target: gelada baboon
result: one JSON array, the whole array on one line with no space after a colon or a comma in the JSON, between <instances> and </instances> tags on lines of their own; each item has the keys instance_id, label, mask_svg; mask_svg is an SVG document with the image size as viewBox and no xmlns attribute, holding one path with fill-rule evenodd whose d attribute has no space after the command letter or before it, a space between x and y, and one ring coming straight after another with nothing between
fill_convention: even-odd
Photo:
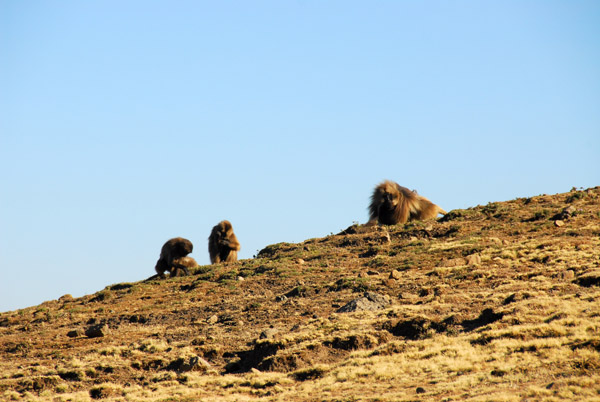
<instances>
[{"instance_id":1,"label":"gelada baboon","mask_svg":"<svg viewBox=\"0 0 600 402\"><path fill-rule=\"evenodd\" d=\"M185 257L177 258L172 261L172 268L170 276L173 277L178 276L182 276L182 272L189 276L189 272L188 268L196 268L199 266L195 259L191 257L187 256Z\"/></svg>"},{"instance_id":2,"label":"gelada baboon","mask_svg":"<svg viewBox=\"0 0 600 402\"><path fill-rule=\"evenodd\" d=\"M228 262L232 262L237 261L237 254L241 247L233 231L232 225L228 220L223 220L213 227L212 231L209 237L209 245L208 245L211 263Z\"/></svg>"},{"instance_id":3,"label":"gelada baboon","mask_svg":"<svg viewBox=\"0 0 600 402\"><path fill-rule=\"evenodd\" d=\"M155 269L158 274L163 279L166 271L170 272L171 276L176 276L179 274L179 270L183 270L187 274L189 274L188 267L189 261L184 262L179 261L176 267L173 262L183 258L193 251L193 244L189 240L179 237L168 240L162 247L160 256L156 264Z\"/></svg>"},{"instance_id":4,"label":"gelada baboon","mask_svg":"<svg viewBox=\"0 0 600 402\"><path fill-rule=\"evenodd\" d=\"M369 208L370 216L368 224L374 224L379 223L387 225L392 225L414 220L423 220L435 218L439 213L446 214L444 210L424 197L420 196L416 191L412 191L392 181L386 181L376 187L371 197L371 202Z\"/></svg>"}]
</instances>

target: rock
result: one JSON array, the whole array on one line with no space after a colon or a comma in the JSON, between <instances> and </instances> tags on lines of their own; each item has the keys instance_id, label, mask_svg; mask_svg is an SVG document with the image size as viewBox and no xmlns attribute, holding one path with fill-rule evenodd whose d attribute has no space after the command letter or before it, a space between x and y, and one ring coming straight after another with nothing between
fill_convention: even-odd
<instances>
[{"instance_id":1,"label":"rock","mask_svg":"<svg viewBox=\"0 0 600 402\"><path fill-rule=\"evenodd\" d=\"M237 279L239 281L243 281L246 279L244 277L240 276L238 276Z\"/></svg>"},{"instance_id":2,"label":"rock","mask_svg":"<svg viewBox=\"0 0 600 402\"><path fill-rule=\"evenodd\" d=\"M365 292L363 297L358 298L351 301L336 311L339 313L361 311L374 311L379 310L385 308L391 304L391 298L387 295L383 295L372 292Z\"/></svg>"},{"instance_id":3,"label":"rock","mask_svg":"<svg viewBox=\"0 0 600 402\"><path fill-rule=\"evenodd\" d=\"M384 281L383 279L383 284L388 287L396 287L397 285L397 281L394 279L385 279Z\"/></svg>"},{"instance_id":4,"label":"rock","mask_svg":"<svg viewBox=\"0 0 600 402\"><path fill-rule=\"evenodd\" d=\"M425 393L426 391L425 389L421 387L417 387L416 389L416 393L419 394Z\"/></svg>"},{"instance_id":5,"label":"rock","mask_svg":"<svg viewBox=\"0 0 600 402\"><path fill-rule=\"evenodd\" d=\"M394 270L391 271L390 274L389 278L392 279L400 280L402 277L402 273L401 275L400 271L394 269Z\"/></svg>"},{"instance_id":6,"label":"rock","mask_svg":"<svg viewBox=\"0 0 600 402\"><path fill-rule=\"evenodd\" d=\"M283 302L289 299L288 298L286 295L278 295L280 296L276 296L275 301L278 302Z\"/></svg>"},{"instance_id":7,"label":"rock","mask_svg":"<svg viewBox=\"0 0 600 402\"><path fill-rule=\"evenodd\" d=\"M560 220L555 220L554 222L555 226L560 227L562 227L564 225L564 221Z\"/></svg>"},{"instance_id":8,"label":"rock","mask_svg":"<svg viewBox=\"0 0 600 402\"><path fill-rule=\"evenodd\" d=\"M66 294L62 296L57 300L61 302L67 302L75 300L71 294Z\"/></svg>"},{"instance_id":9,"label":"rock","mask_svg":"<svg viewBox=\"0 0 600 402\"><path fill-rule=\"evenodd\" d=\"M581 275L577 278L574 282L581 286L587 287L596 286L600 286L600 270L596 269Z\"/></svg>"},{"instance_id":10,"label":"rock","mask_svg":"<svg viewBox=\"0 0 600 402\"><path fill-rule=\"evenodd\" d=\"M577 209L573 206L569 206L569 207L564 208L561 212L555 215L551 218L550 219L555 221L555 222L567 220L575 214L576 210Z\"/></svg>"},{"instance_id":11,"label":"rock","mask_svg":"<svg viewBox=\"0 0 600 402\"><path fill-rule=\"evenodd\" d=\"M403 321L400 321L390 327L389 330L393 335L401 337L409 340L413 340L424 339L430 336L430 329L433 331L431 327L431 321L420 317L416 317L411 319Z\"/></svg>"},{"instance_id":12,"label":"rock","mask_svg":"<svg viewBox=\"0 0 600 402\"><path fill-rule=\"evenodd\" d=\"M567 270L562 273L562 278L565 280L571 280L575 278L575 272L572 270Z\"/></svg>"},{"instance_id":13,"label":"rock","mask_svg":"<svg viewBox=\"0 0 600 402\"><path fill-rule=\"evenodd\" d=\"M299 258L296 260L299 265L303 265L305 264L305 260L301 258Z\"/></svg>"},{"instance_id":14,"label":"rock","mask_svg":"<svg viewBox=\"0 0 600 402\"><path fill-rule=\"evenodd\" d=\"M466 257L467 266L468 265L477 265L481 264L481 259L480 255L477 254L473 254Z\"/></svg>"},{"instance_id":15,"label":"rock","mask_svg":"<svg viewBox=\"0 0 600 402\"><path fill-rule=\"evenodd\" d=\"M89 327L85 330L85 335L90 338L103 337L109 334L110 332L108 325L104 324L97 324Z\"/></svg>"},{"instance_id":16,"label":"rock","mask_svg":"<svg viewBox=\"0 0 600 402\"><path fill-rule=\"evenodd\" d=\"M68 337L73 338L79 337L83 335L83 331L81 329L77 329L75 330L69 331L67 334Z\"/></svg>"},{"instance_id":17,"label":"rock","mask_svg":"<svg viewBox=\"0 0 600 402\"><path fill-rule=\"evenodd\" d=\"M183 372L196 371L206 371L212 366L207 361L200 357L196 356L194 356L187 358L179 358L171 362L166 368L168 370L174 371L179 373Z\"/></svg>"},{"instance_id":18,"label":"rock","mask_svg":"<svg viewBox=\"0 0 600 402\"><path fill-rule=\"evenodd\" d=\"M211 317L207 319L207 323L212 324L216 324L218 321L218 316L215 314L216 315L212 315Z\"/></svg>"},{"instance_id":19,"label":"rock","mask_svg":"<svg viewBox=\"0 0 600 402\"><path fill-rule=\"evenodd\" d=\"M273 328L268 328L260 333L259 338L260 339L265 339L274 338L275 336L278 332L279 331Z\"/></svg>"}]
</instances>

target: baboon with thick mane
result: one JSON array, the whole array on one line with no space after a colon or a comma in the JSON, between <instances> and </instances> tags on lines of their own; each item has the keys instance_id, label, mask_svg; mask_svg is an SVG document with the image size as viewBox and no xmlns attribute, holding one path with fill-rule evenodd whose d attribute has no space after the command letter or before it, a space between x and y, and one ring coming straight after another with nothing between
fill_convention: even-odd
<instances>
[{"instance_id":1,"label":"baboon with thick mane","mask_svg":"<svg viewBox=\"0 0 600 402\"><path fill-rule=\"evenodd\" d=\"M211 263L213 264L223 262L233 262L237 261L237 254L241 247L236 235L234 234L232 225L228 220L223 220L214 226L209 237L209 243L208 245Z\"/></svg>"},{"instance_id":2,"label":"baboon with thick mane","mask_svg":"<svg viewBox=\"0 0 600 402\"><path fill-rule=\"evenodd\" d=\"M388 225L392 225L414 220L425 220L435 218L439 213L446 214L446 211L426 198L419 195L416 191L412 191L392 181L386 180L376 187L371 197L371 202L369 208L370 216L368 224L372 225L378 223Z\"/></svg>"},{"instance_id":3,"label":"baboon with thick mane","mask_svg":"<svg viewBox=\"0 0 600 402\"><path fill-rule=\"evenodd\" d=\"M197 265L194 259L186 256L193 251L193 245L191 241L187 239L178 237L168 240L162 247L160 256L156 264L155 269L160 278L164 278L166 271L170 272L170 277L178 276L179 270L183 270L189 276L189 269L192 260L196 267ZM189 258L189 260L185 260L184 257Z\"/></svg>"}]
</instances>

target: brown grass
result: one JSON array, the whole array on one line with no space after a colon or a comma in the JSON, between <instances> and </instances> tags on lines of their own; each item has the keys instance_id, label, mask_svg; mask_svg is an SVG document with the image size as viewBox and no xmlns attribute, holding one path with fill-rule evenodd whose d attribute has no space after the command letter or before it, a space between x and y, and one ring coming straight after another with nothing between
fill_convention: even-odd
<instances>
[{"instance_id":1,"label":"brown grass","mask_svg":"<svg viewBox=\"0 0 600 402\"><path fill-rule=\"evenodd\" d=\"M29 308L0 314L0 400L31 401L304 401L523 401L600 400L600 284L594 279L600 264L600 187L589 190L496 203L451 212L439 222L418 222L390 227L352 227L340 234L296 244L282 243L266 247L257 257L232 264L199 267L192 276L112 285L95 294L77 298L67 296ZM366 290L390 296L392 303L382 310L336 314L336 310ZM105 337L87 338L84 329L95 324L107 324L110 331ZM577 212L556 227L551 218L572 204Z\"/></svg>"}]
</instances>

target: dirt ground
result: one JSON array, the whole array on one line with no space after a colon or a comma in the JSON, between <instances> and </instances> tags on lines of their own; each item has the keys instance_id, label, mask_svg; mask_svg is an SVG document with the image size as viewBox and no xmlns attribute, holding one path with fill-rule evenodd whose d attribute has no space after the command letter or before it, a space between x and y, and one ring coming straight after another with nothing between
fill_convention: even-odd
<instances>
[{"instance_id":1,"label":"dirt ground","mask_svg":"<svg viewBox=\"0 0 600 402\"><path fill-rule=\"evenodd\" d=\"M243 401L248 400L293 401L507 401L600 400L600 187L560 194L536 196L452 211L439 220L384 227L351 226L341 233L296 244L281 243L265 247L256 258L233 263L198 267L191 276L111 285L96 294L75 298L68 295L33 307L0 314L0 400L81 401Z\"/></svg>"}]
</instances>

